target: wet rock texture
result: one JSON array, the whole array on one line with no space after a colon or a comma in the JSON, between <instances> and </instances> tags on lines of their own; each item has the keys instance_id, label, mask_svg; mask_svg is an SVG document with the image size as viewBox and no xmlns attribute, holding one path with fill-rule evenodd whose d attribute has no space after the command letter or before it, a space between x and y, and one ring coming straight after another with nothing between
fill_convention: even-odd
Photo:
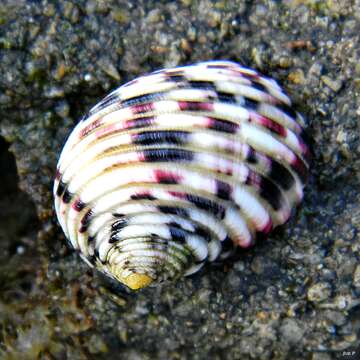
<instances>
[{"instance_id":1,"label":"wet rock texture","mask_svg":"<svg viewBox=\"0 0 360 360\"><path fill-rule=\"evenodd\" d=\"M340 357L343 350L353 350L360 341L359 189L360 49L360 0L330 1L303 0L271 1L250 1L200 0L162 1L82 0L62 1L2 0L0 10L0 184L0 358L6 359L329 359ZM164 286L131 294L104 279L90 269L73 253L67 249L64 238L54 217L51 189L58 154L67 136L81 115L114 87L139 75L158 68L195 62L209 59L231 59L252 67L280 81L295 101L297 109L306 115L313 152L312 172L303 205L291 221L265 241L226 264L208 267L200 274L183 280L172 286Z\"/></svg>"}]
</instances>

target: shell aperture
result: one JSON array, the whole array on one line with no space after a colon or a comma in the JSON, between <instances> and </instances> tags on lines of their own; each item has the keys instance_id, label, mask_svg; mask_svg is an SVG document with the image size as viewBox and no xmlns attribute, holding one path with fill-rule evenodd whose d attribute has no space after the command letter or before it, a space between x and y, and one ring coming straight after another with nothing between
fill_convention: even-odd
<instances>
[{"instance_id":1,"label":"shell aperture","mask_svg":"<svg viewBox=\"0 0 360 360\"><path fill-rule=\"evenodd\" d=\"M295 206L301 202L309 164L309 150L304 140L303 118L291 108L291 101L275 81L230 61L211 61L193 65L161 70L138 78L114 90L94 107L77 125L67 140L59 159L54 187L55 208L61 227L72 245L87 263L133 289L139 289L153 283L170 280L196 272L207 262L225 258L237 247L250 247L258 236L267 235L273 228L286 222Z\"/></svg>"}]
</instances>

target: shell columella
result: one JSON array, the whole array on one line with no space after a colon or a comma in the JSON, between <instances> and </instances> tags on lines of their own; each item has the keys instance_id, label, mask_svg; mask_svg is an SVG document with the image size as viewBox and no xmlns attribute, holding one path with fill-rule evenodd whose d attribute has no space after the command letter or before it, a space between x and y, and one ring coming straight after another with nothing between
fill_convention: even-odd
<instances>
[{"instance_id":1,"label":"shell columella","mask_svg":"<svg viewBox=\"0 0 360 360\"><path fill-rule=\"evenodd\" d=\"M56 213L65 235L84 260L107 275L134 289L197 272L205 263L228 257L236 247L248 248L257 238L268 234L273 228L286 222L292 210L301 200L308 170L309 150L304 140L303 118L291 108L291 101L275 81L230 61L211 61L193 65L161 70L138 78L116 89L95 106L77 125L67 140L59 159L54 187Z\"/></svg>"}]
</instances>

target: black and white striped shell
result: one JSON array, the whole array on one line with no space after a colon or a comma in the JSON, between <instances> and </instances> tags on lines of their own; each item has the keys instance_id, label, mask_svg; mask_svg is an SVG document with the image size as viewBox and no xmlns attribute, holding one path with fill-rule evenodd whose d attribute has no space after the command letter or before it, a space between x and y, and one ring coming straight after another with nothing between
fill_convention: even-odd
<instances>
[{"instance_id":1,"label":"black and white striped shell","mask_svg":"<svg viewBox=\"0 0 360 360\"><path fill-rule=\"evenodd\" d=\"M116 89L90 110L86 117L79 122L68 139L60 156L54 188L56 213L64 233L86 262L132 289L194 273L207 262L227 257L237 246L245 248L251 246L259 235L266 235L275 227L287 221L293 208L301 201L308 167L308 148L303 139L302 117L291 108L291 102L274 80L260 75L255 71L228 61L211 61L193 65L161 70L138 78Z\"/></svg>"}]
</instances>

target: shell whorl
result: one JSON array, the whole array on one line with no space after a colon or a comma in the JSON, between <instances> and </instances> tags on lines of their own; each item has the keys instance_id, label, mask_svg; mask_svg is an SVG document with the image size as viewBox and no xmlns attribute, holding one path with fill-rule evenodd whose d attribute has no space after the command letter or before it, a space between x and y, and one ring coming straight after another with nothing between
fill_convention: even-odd
<instances>
[{"instance_id":1,"label":"shell whorl","mask_svg":"<svg viewBox=\"0 0 360 360\"><path fill-rule=\"evenodd\" d=\"M189 66L161 70L136 79L116 89L90 110L86 117L78 123L68 139L60 156L54 187L56 212L63 231L73 246L89 264L134 289L143 287L151 283L172 279L195 272L206 262L225 257L237 246L250 247L258 235L267 234L276 226L287 222L293 207L301 201L308 168L308 148L303 139L302 117L291 108L291 102L274 80L261 76L255 71L227 61L212 61Z\"/></svg>"}]
</instances>

